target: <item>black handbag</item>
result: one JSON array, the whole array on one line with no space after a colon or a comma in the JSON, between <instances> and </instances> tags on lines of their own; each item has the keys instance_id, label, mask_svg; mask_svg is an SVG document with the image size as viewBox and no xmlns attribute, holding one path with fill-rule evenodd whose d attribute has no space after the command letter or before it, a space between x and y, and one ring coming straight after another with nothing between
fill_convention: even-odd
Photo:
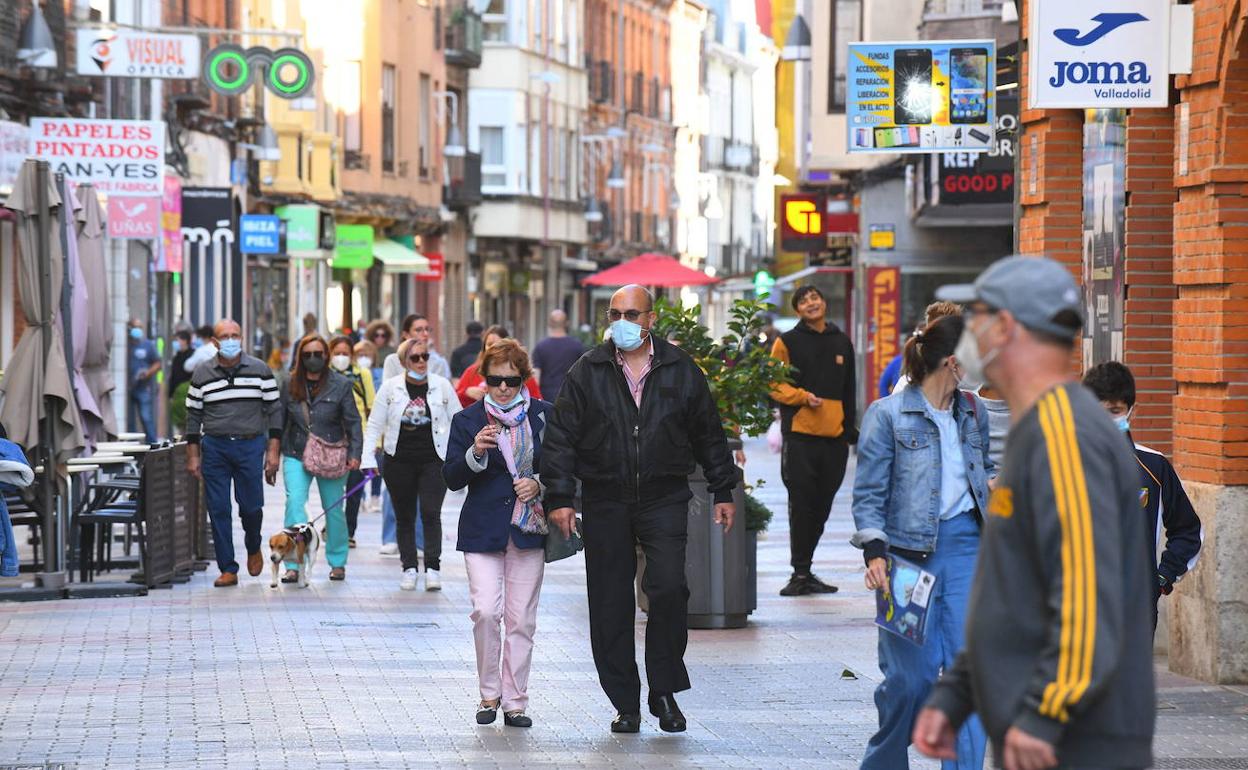
<instances>
[{"instance_id":1,"label":"black handbag","mask_svg":"<svg viewBox=\"0 0 1248 770\"><path fill-rule=\"evenodd\" d=\"M571 537L565 537L561 529L549 521L549 531L545 540L545 562L550 563L570 557L584 549L584 543L581 534L581 520L575 517L573 531Z\"/></svg>"}]
</instances>

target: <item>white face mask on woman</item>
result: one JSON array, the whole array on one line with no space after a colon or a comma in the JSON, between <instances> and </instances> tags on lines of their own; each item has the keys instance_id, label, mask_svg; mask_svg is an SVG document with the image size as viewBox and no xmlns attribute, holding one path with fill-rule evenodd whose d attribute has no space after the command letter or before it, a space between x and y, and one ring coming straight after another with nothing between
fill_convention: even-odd
<instances>
[{"instance_id":1,"label":"white face mask on woman","mask_svg":"<svg viewBox=\"0 0 1248 770\"><path fill-rule=\"evenodd\" d=\"M331 356L330 363L334 370L341 372L345 372L349 370L351 363L351 359L350 355L342 354Z\"/></svg>"},{"instance_id":2,"label":"white face mask on woman","mask_svg":"<svg viewBox=\"0 0 1248 770\"><path fill-rule=\"evenodd\" d=\"M372 369L372 358L367 356L361 356L357 358L356 362L359 367L363 369L370 370Z\"/></svg>"},{"instance_id":3,"label":"white face mask on woman","mask_svg":"<svg viewBox=\"0 0 1248 770\"><path fill-rule=\"evenodd\" d=\"M977 336L968 324L964 327L958 343L953 354L963 371L960 387L966 390L977 390L987 382L985 371L986 367L992 363L999 353L999 349L994 349L981 356L979 349Z\"/></svg>"}]
</instances>

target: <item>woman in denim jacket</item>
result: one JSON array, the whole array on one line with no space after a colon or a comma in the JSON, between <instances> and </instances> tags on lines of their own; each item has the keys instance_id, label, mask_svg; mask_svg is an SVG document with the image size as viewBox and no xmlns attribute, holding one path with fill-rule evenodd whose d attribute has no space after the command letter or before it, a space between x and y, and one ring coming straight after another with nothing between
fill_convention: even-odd
<instances>
[{"instance_id":1,"label":"woman in denim jacket","mask_svg":"<svg viewBox=\"0 0 1248 770\"><path fill-rule=\"evenodd\" d=\"M943 667L951 666L964 640L963 628L980 535L981 515L987 504L990 480L997 472L989 456L988 413L975 395L959 390L962 371L953 353L964 326L960 315L937 319L906 343L903 367L913 386L871 404L863 418L853 496L853 514L857 530L851 542L865 551L867 588L878 589L887 583L887 557L890 552L918 564L936 577L929 605L924 645L920 646L884 630L879 630L879 662L884 679L875 692L880 728L869 742L861 768L887 770L908 767L907 751L915 718ZM971 719L958 736L957 761L944 761L944 770L976 770L983 765L986 737L977 719Z\"/></svg>"}]
</instances>

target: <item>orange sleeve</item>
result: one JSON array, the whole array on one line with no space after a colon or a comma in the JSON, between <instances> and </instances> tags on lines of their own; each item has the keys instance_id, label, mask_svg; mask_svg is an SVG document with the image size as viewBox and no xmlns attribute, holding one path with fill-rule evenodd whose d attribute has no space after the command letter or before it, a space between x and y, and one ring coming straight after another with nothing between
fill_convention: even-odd
<instances>
[{"instance_id":1,"label":"orange sleeve","mask_svg":"<svg viewBox=\"0 0 1248 770\"><path fill-rule=\"evenodd\" d=\"M787 382L776 382L771 385L771 396L774 400L786 405L800 407L806 405L810 393ZM771 352L772 357L785 363L790 363L790 356L786 346L781 338L777 338Z\"/></svg>"}]
</instances>

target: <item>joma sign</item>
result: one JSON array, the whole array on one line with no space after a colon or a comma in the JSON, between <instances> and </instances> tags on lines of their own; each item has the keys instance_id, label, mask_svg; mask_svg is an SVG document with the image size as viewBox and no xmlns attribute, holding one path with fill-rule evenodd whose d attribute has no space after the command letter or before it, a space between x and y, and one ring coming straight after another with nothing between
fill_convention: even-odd
<instances>
[{"instance_id":1,"label":"joma sign","mask_svg":"<svg viewBox=\"0 0 1248 770\"><path fill-rule=\"evenodd\" d=\"M1035 108L1098 108L1163 107L1168 105L1169 91L1170 0L1047 0L1032 4L1029 46L1030 64L1030 107Z\"/></svg>"}]
</instances>

